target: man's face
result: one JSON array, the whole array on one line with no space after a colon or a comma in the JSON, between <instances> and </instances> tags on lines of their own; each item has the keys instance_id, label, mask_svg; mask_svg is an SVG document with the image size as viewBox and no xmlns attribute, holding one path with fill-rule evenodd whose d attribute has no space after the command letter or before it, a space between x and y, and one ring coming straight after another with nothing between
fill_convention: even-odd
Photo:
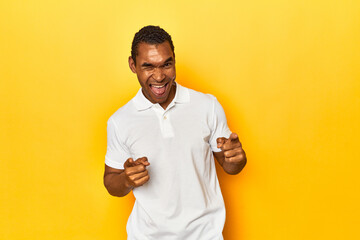
<instances>
[{"instance_id":1,"label":"man's face","mask_svg":"<svg viewBox=\"0 0 360 240\"><path fill-rule=\"evenodd\" d=\"M133 73L136 73L137 77L142 88L143 93L147 99L153 103L159 103L162 107L166 108L169 103L171 102L175 95L174 81L176 76L174 55L169 43L166 40L165 42L157 45L153 44L141 43L138 46L138 54L136 57L136 65L131 57L129 57L129 65Z\"/></svg>"}]
</instances>

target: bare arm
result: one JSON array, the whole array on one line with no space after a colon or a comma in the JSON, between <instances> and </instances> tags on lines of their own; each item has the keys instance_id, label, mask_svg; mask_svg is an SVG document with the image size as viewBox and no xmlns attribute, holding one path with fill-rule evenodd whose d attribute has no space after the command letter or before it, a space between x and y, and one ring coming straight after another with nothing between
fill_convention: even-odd
<instances>
[{"instance_id":1,"label":"bare arm","mask_svg":"<svg viewBox=\"0 0 360 240\"><path fill-rule=\"evenodd\" d=\"M118 169L112 168L106 165L105 164L104 183L104 184L106 188L110 195L120 197L122 197L128 194L132 189L126 182L125 174L123 169Z\"/></svg>"},{"instance_id":2,"label":"bare arm","mask_svg":"<svg viewBox=\"0 0 360 240\"><path fill-rule=\"evenodd\" d=\"M230 139L222 138L218 138L217 140L218 144L218 148L219 148L223 151L219 152L214 152L215 157L226 173L233 175L237 174L242 171L242 170L245 166L247 162L247 160L246 155L238 138L236 134L232 133L229 138Z\"/></svg>"},{"instance_id":3,"label":"bare arm","mask_svg":"<svg viewBox=\"0 0 360 240\"><path fill-rule=\"evenodd\" d=\"M145 167L149 165L146 157L136 159L138 160L134 161L130 158L126 161L124 165L124 169L118 169L112 168L106 165L105 164L104 180L104 184L110 195L120 197L126 196L133 188L141 186L149 180L148 172Z\"/></svg>"}]
</instances>

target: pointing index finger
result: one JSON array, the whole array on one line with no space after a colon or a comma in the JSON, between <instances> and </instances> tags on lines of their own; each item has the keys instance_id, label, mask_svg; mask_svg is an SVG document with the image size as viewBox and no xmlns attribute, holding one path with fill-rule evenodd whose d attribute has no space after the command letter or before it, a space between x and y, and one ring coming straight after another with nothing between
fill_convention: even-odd
<instances>
[{"instance_id":1,"label":"pointing index finger","mask_svg":"<svg viewBox=\"0 0 360 240\"><path fill-rule=\"evenodd\" d=\"M132 167L134 163L134 162L132 158L128 158L124 164L124 168Z\"/></svg>"},{"instance_id":2,"label":"pointing index finger","mask_svg":"<svg viewBox=\"0 0 360 240\"><path fill-rule=\"evenodd\" d=\"M235 133L231 133L229 137L223 145L222 148L223 151L226 151L231 150L235 148L242 147L242 145L239 140L238 135Z\"/></svg>"},{"instance_id":3,"label":"pointing index finger","mask_svg":"<svg viewBox=\"0 0 360 240\"><path fill-rule=\"evenodd\" d=\"M235 142L239 141L238 135L235 133L231 133L230 137L229 138L230 140Z\"/></svg>"},{"instance_id":4,"label":"pointing index finger","mask_svg":"<svg viewBox=\"0 0 360 240\"><path fill-rule=\"evenodd\" d=\"M143 157L138 159L135 161L139 164L143 164L145 166L151 165L150 164L148 161L147 157Z\"/></svg>"}]
</instances>

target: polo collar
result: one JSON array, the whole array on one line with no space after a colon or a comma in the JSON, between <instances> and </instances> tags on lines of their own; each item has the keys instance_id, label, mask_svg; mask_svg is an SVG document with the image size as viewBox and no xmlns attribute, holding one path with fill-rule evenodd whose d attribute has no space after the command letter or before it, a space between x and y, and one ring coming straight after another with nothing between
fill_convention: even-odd
<instances>
[{"instance_id":1,"label":"polo collar","mask_svg":"<svg viewBox=\"0 0 360 240\"><path fill-rule=\"evenodd\" d=\"M157 104L154 104L147 99L142 92L142 88L141 87L133 99L134 104L137 110L140 111L145 110L152 107L153 106ZM175 96L172 102L177 103L185 103L190 101L190 98L188 89L175 82L176 86L176 91ZM173 104L174 103L170 103L169 106Z\"/></svg>"}]
</instances>

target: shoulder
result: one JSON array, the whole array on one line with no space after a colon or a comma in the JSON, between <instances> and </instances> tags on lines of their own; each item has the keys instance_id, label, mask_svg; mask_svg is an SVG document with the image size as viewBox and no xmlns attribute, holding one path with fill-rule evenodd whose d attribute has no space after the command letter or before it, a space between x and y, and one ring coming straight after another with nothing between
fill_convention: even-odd
<instances>
[{"instance_id":1,"label":"shoulder","mask_svg":"<svg viewBox=\"0 0 360 240\"><path fill-rule=\"evenodd\" d=\"M211 94L207 93L200 92L192 89L187 88L187 89L189 92L190 98L192 103L197 103L203 105L213 105L215 101L217 101L215 96Z\"/></svg>"},{"instance_id":2,"label":"shoulder","mask_svg":"<svg viewBox=\"0 0 360 240\"><path fill-rule=\"evenodd\" d=\"M224 110L222 106L218 100L214 95L207 93L203 93L192 89L188 89L190 97L190 101L193 109L196 109L196 111L205 112L211 115L208 115L212 117L219 115L224 115Z\"/></svg>"}]
</instances>

